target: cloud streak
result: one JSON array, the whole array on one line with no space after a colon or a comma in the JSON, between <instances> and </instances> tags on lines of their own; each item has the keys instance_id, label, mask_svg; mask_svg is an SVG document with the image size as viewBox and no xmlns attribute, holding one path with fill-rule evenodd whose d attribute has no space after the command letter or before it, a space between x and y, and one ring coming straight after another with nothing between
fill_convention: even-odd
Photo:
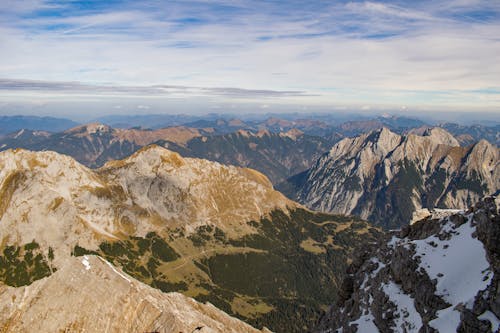
<instances>
[{"instance_id":1,"label":"cloud streak","mask_svg":"<svg viewBox=\"0 0 500 333\"><path fill-rule=\"evenodd\" d=\"M215 96L245 98L266 98L297 97L314 96L303 91L284 91L264 90L246 89L227 87L195 87L175 85L130 86L116 85L103 85L89 84L78 82L63 82L15 79L0 79L0 91L19 92L44 92L51 93L56 92L62 94L80 94L103 95L130 95L147 97L148 96Z\"/></svg>"}]
</instances>

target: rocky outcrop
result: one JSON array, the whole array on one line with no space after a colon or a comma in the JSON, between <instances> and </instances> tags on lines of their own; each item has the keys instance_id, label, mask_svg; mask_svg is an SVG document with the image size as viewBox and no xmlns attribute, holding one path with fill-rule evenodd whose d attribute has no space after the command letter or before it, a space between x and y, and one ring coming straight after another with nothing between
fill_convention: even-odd
<instances>
[{"instance_id":1,"label":"rocky outcrop","mask_svg":"<svg viewBox=\"0 0 500 333\"><path fill-rule=\"evenodd\" d=\"M361 136L342 140L333 147L330 152L322 157L305 173L290 180L297 192L293 198L313 209L328 212L358 215L386 228L397 228L401 226L402 221L409 221L414 211L423 208L449 208L464 209L484 195L492 195L500 186L500 154L498 148L483 140L469 147L460 147L458 142L451 134L440 128L427 129L420 135L411 134L403 136L394 133L385 128Z\"/></svg>"},{"instance_id":2,"label":"rocky outcrop","mask_svg":"<svg viewBox=\"0 0 500 333\"><path fill-rule=\"evenodd\" d=\"M259 331L237 319L231 317L208 303L202 304L178 293L164 293L157 289L152 288L132 278L100 257L94 256L86 256L77 258L68 258L59 270L50 276L25 287L15 288L0 285L0 331L5 332L117 332L223 332L245 333L270 332L266 329Z\"/></svg>"},{"instance_id":3,"label":"rocky outcrop","mask_svg":"<svg viewBox=\"0 0 500 333\"><path fill-rule=\"evenodd\" d=\"M271 184L265 176L254 170L227 166L205 160L184 158L178 154L157 146L148 146L125 160L111 162L99 170L88 169L69 157L52 152L32 152L24 150L11 150L0 153L0 234L6 244L16 243L25 244L35 239L44 248L53 247L58 259L61 253L69 254L78 240L83 247L95 249L103 239L117 240L125 236L143 236L152 231L161 232L166 227L179 228L188 235L198 227L206 225L216 226L229 235L237 234L242 236L255 230L245 222L259 219L275 209L286 210L297 205L273 189Z\"/></svg>"},{"instance_id":4,"label":"rocky outcrop","mask_svg":"<svg viewBox=\"0 0 500 333\"><path fill-rule=\"evenodd\" d=\"M205 160L187 158L158 146L147 146L125 160L110 162L98 170L88 169L71 158L54 152L32 152L24 150L9 150L0 154L0 281L14 287L24 286L60 271L69 257L93 254L104 258L138 280L163 291L177 291L203 302L208 301L227 313L234 315L257 327L266 326L277 332L289 333L309 330L317 320L322 310L335 297L345 269L357 246L363 242L375 240L380 231L357 218L315 213L307 210L275 191L267 178L255 170L223 165Z\"/></svg>"},{"instance_id":5,"label":"rocky outcrop","mask_svg":"<svg viewBox=\"0 0 500 333\"><path fill-rule=\"evenodd\" d=\"M379 243L377 251L367 256L356 265L351 267L339 300L324 317L316 332L497 332L500 325L500 290L499 286L500 270L500 217L498 207L500 201L492 197L487 197L465 212L449 212L448 216L435 219L430 216L391 234Z\"/></svg>"}]
</instances>

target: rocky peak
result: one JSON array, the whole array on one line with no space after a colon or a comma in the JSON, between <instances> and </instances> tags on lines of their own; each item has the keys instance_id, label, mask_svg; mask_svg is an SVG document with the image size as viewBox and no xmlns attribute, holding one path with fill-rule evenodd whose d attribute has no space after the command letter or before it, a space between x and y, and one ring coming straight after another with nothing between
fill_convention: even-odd
<instances>
[{"instance_id":1,"label":"rocky peak","mask_svg":"<svg viewBox=\"0 0 500 333\"><path fill-rule=\"evenodd\" d=\"M444 129L439 127L434 127L430 128L427 128L424 132L422 136L431 138L434 142L445 145L455 147L459 147L460 145L458 141L454 136Z\"/></svg>"},{"instance_id":2,"label":"rocky peak","mask_svg":"<svg viewBox=\"0 0 500 333\"><path fill-rule=\"evenodd\" d=\"M311 208L333 213L354 214L392 228L400 226L403 221L410 221L413 211L423 208L433 209L438 208L464 209L482 196L493 194L500 186L500 154L497 148L485 141L481 141L470 147L460 147L451 135L442 129L429 129L424 136L412 134L401 136L383 128L357 137L344 139L334 145L328 154L322 156L300 181L297 199Z\"/></svg>"},{"instance_id":3,"label":"rocky peak","mask_svg":"<svg viewBox=\"0 0 500 333\"><path fill-rule=\"evenodd\" d=\"M166 220L175 220L190 229L209 222L218 226L223 230L231 232L234 226L240 226L244 221L257 220L262 216L275 209L287 210L287 206L292 208L295 204L273 189L271 182L262 174L254 170L222 165L216 162L193 158L183 158L178 154L161 147L153 145L141 149L130 157L122 161L111 162L101 169L101 173L107 176L110 180L119 182L128 192L136 203L154 210Z\"/></svg>"},{"instance_id":4,"label":"rocky peak","mask_svg":"<svg viewBox=\"0 0 500 333\"><path fill-rule=\"evenodd\" d=\"M272 134L266 129L261 129L263 130L259 130L256 134L256 136L261 137L261 138L265 136L269 136Z\"/></svg>"},{"instance_id":5,"label":"rocky peak","mask_svg":"<svg viewBox=\"0 0 500 333\"><path fill-rule=\"evenodd\" d=\"M431 215L393 234L388 234L387 238L375 247L378 249L363 256L348 270L349 276L344 282L341 301L332 307L320 326L318 332L357 332L496 332L500 326L500 259L500 217L498 207L499 200L492 197L486 197L466 211L440 211L438 215Z\"/></svg>"},{"instance_id":6,"label":"rocky peak","mask_svg":"<svg viewBox=\"0 0 500 333\"><path fill-rule=\"evenodd\" d=\"M293 128L288 131L283 133L280 133L281 136L291 138L289 139L295 140L304 135L304 132L300 131L299 129Z\"/></svg>"},{"instance_id":7,"label":"rocky peak","mask_svg":"<svg viewBox=\"0 0 500 333\"><path fill-rule=\"evenodd\" d=\"M89 123L91 124L87 124L75 127L64 132L64 133L69 134L75 135L79 137L83 137L88 136L95 134L110 133L113 131L112 128L106 125L99 123Z\"/></svg>"},{"instance_id":8,"label":"rocky peak","mask_svg":"<svg viewBox=\"0 0 500 333\"><path fill-rule=\"evenodd\" d=\"M253 136L253 133L247 130L242 129L238 129L240 130L236 131L236 134L240 135L244 137L245 137L249 138L247 137Z\"/></svg>"}]
</instances>

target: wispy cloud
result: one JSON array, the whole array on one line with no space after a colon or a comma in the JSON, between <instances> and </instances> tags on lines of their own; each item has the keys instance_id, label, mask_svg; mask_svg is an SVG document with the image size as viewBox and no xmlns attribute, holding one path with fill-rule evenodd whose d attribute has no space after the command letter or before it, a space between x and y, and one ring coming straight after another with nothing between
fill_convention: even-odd
<instances>
[{"instance_id":1,"label":"wispy cloud","mask_svg":"<svg viewBox=\"0 0 500 333\"><path fill-rule=\"evenodd\" d=\"M237 0L133 1L48 1L38 0L16 1L0 1L0 71L3 77L18 78L11 88L1 88L0 95L13 91L92 95L133 94L144 96L211 96L223 98L277 98L294 102L296 98L307 98L308 102L326 105L347 104L372 105L421 105L434 102L436 107L458 105L500 107L487 91L499 89L500 65L497 58L500 53L500 2L483 0L365 1L241 1ZM438 100L435 91L449 91Z\"/></svg>"},{"instance_id":2,"label":"wispy cloud","mask_svg":"<svg viewBox=\"0 0 500 333\"><path fill-rule=\"evenodd\" d=\"M177 96L181 95L190 96L216 96L246 98L269 98L313 96L303 91L286 91L264 90L246 89L226 87L195 87L175 85L128 86L122 85L105 85L89 84L78 82L66 82L12 79L0 79L0 91L21 92L56 92L62 94L80 94L103 95L128 95L132 94L136 96Z\"/></svg>"}]
</instances>

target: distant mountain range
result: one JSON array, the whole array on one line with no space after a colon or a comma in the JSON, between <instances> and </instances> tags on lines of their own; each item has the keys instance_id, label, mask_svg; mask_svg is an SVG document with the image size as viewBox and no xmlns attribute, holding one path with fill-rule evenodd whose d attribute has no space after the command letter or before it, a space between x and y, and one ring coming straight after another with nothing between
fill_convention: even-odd
<instances>
[{"instance_id":1,"label":"distant mountain range","mask_svg":"<svg viewBox=\"0 0 500 333\"><path fill-rule=\"evenodd\" d=\"M78 125L78 123L68 119L60 118L48 117L26 116L0 116L0 136L18 131L24 129L38 131L59 132L74 127Z\"/></svg>"},{"instance_id":2,"label":"distant mountain range","mask_svg":"<svg viewBox=\"0 0 500 333\"><path fill-rule=\"evenodd\" d=\"M352 214L360 216L386 228L398 228L412 219L413 212L423 207L430 208L465 208L483 196L495 193L500 187L500 154L498 148L484 140L467 147L461 147L458 142L451 134L440 128L427 129L422 136L411 134L401 136L384 128L352 138L346 138L337 143L328 153L323 156L307 171L290 178L288 182L278 185L280 190L312 209L341 214Z\"/></svg>"},{"instance_id":3,"label":"distant mountain range","mask_svg":"<svg viewBox=\"0 0 500 333\"><path fill-rule=\"evenodd\" d=\"M156 143L169 149L180 153L184 156L204 158L222 163L254 168L266 174L274 183L278 183L293 175L309 168L315 160L330 148L335 141L323 138L306 135L298 130L292 130L280 133L274 133L264 130L256 133L244 130L217 136L213 128L195 128L180 126L154 130L132 129L116 129L100 124L87 124L58 133L22 130L0 139L0 150L6 150L12 148L23 148L36 151L50 150L69 155L89 167L100 167L108 161L127 157L145 145Z\"/></svg>"},{"instance_id":4,"label":"distant mountain range","mask_svg":"<svg viewBox=\"0 0 500 333\"><path fill-rule=\"evenodd\" d=\"M367 246L348 269L348 275L343 282L338 300L324 317L315 332L327 333L340 332L498 332L500 326L499 291L500 257L499 199L487 197L464 212L436 211L424 219L389 235L377 244Z\"/></svg>"}]
</instances>

